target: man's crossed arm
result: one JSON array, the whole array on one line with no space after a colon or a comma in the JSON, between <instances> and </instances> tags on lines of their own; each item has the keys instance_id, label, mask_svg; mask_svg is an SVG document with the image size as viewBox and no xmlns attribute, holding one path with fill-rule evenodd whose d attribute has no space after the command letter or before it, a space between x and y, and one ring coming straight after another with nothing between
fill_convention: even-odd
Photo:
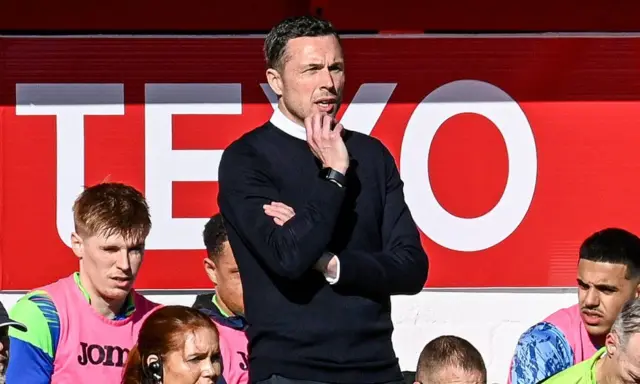
<instances>
[{"instance_id":1,"label":"man's crossed arm","mask_svg":"<svg viewBox=\"0 0 640 384\"><path fill-rule=\"evenodd\" d=\"M334 284L339 280L339 261L337 257L328 252L322 256L314 266L314 269L324 274L330 284ZM289 220L295 216L295 210L283 203L279 202L274 202L262 206L266 215L272 217L275 223L280 226L284 225Z\"/></svg>"}]
</instances>

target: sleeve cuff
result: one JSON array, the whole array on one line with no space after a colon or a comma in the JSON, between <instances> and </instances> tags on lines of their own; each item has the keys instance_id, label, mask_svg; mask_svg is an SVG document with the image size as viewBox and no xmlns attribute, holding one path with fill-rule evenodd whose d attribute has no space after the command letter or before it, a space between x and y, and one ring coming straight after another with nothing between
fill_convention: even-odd
<instances>
[{"instance_id":1,"label":"sleeve cuff","mask_svg":"<svg viewBox=\"0 0 640 384\"><path fill-rule=\"evenodd\" d=\"M340 259L334 254L329 252L325 252L321 257L316 264L316 269L322 272L326 280L330 285L334 285L339 281L340 275ZM335 274L327 270L329 262L333 259L335 259L336 265Z\"/></svg>"}]
</instances>

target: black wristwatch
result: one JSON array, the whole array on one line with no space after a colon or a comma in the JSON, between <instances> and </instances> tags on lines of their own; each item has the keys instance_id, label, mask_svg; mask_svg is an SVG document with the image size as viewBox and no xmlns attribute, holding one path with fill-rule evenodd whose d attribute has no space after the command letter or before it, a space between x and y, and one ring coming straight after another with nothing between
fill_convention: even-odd
<instances>
[{"instance_id":1,"label":"black wristwatch","mask_svg":"<svg viewBox=\"0 0 640 384\"><path fill-rule=\"evenodd\" d=\"M342 188L346 187L346 176L338 171L335 170L331 168L323 168L322 173L321 171L321 176L325 179L332 182Z\"/></svg>"}]
</instances>

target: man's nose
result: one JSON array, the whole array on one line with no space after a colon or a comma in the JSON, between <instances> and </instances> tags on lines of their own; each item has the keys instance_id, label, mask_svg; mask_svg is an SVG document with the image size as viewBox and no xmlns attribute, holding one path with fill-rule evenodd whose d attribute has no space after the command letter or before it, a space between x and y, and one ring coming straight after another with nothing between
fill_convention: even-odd
<instances>
[{"instance_id":1,"label":"man's nose","mask_svg":"<svg viewBox=\"0 0 640 384\"><path fill-rule=\"evenodd\" d=\"M597 307L599 304L599 296L595 289L590 289L587 293L587 294L585 298L585 306L590 307Z\"/></svg>"},{"instance_id":2,"label":"man's nose","mask_svg":"<svg viewBox=\"0 0 640 384\"><path fill-rule=\"evenodd\" d=\"M328 67L324 67L321 72L322 80L322 86L328 89L334 89L335 87L335 82L333 78L332 74Z\"/></svg>"},{"instance_id":3,"label":"man's nose","mask_svg":"<svg viewBox=\"0 0 640 384\"><path fill-rule=\"evenodd\" d=\"M118 268L125 271L130 269L130 264L129 253L127 249L123 249L118 253L117 260L116 264Z\"/></svg>"}]
</instances>

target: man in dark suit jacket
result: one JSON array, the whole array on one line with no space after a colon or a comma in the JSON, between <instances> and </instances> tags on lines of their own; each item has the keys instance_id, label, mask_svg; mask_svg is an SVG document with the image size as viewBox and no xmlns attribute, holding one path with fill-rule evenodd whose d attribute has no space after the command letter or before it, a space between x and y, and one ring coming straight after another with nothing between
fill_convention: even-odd
<instances>
[{"instance_id":1,"label":"man in dark suit jacket","mask_svg":"<svg viewBox=\"0 0 640 384\"><path fill-rule=\"evenodd\" d=\"M278 107L269 121L239 138L224 151L219 170L219 204L243 282L249 345L249 374L251 383L400 383L403 379L393 347L390 295L415 294L422 290L427 277L428 263L420 242L419 233L404 200L403 185L393 157L381 142L369 136L345 129L334 121L341 102L345 78L345 66L340 39L329 22L306 16L286 20L274 27L265 40L268 83L279 99ZM286 222L277 218L288 208L294 213Z\"/></svg>"}]
</instances>

